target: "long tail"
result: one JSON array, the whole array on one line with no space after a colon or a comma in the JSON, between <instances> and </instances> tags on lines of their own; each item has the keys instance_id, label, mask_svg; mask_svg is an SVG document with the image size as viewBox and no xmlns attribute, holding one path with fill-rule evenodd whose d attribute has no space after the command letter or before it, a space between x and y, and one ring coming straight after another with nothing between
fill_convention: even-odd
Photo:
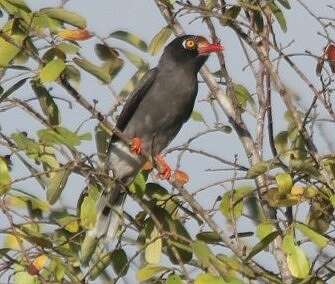
<instances>
[{"instance_id":1,"label":"long tail","mask_svg":"<svg viewBox=\"0 0 335 284\"><path fill-rule=\"evenodd\" d=\"M88 234L90 236L99 239L103 238L107 242L112 242L116 236L120 225L121 225L122 221L123 208L125 201L126 197L126 193L122 192L122 186L120 183L116 182L112 187L110 191L102 193L98 201L97 208L97 219L96 223L95 228L89 231Z\"/></svg>"},{"instance_id":2,"label":"long tail","mask_svg":"<svg viewBox=\"0 0 335 284\"><path fill-rule=\"evenodd\" d=\"M112 185L110 190L102 192L99 198L97 206L97 217L95 227L87 232L85 238L81 247L80 256L80 260L83 265L87 265L91 259L101 238L107 243L112 243L116 237L120 226L122 222L123 207L125 202L126 197L126 193L122 191L122 185L117 182Z\"/></svg>"}]
</instances>

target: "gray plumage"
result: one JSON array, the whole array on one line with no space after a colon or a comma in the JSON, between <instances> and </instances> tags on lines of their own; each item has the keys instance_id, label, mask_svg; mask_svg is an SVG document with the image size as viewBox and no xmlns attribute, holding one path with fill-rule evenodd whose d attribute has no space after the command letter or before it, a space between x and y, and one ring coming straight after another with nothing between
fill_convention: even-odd
<instances>
[{"instance_id":1,"label":"gray plumage","mask_svg":"<svg viewBox=\"0 0 335 284\"><path fill-rule=\"evenodd\" d=\"M208 53L200 55L196 49L187 49L184 45L185 40L190 39L206 41L203 37L188 35L174 39L165 49L157 67L149 71L142 79L140 83L128 98L126 103L118 119L116 126L129 138L140 137L143 142L143 150L152 157L160 153L175 137L192 112L198 89L197 74L208 57ZM116 137L112 137L109 150L108 166L111 174L117 180L110 190L103 193L98 203L98 216L96 227L89 234L99 238L104 237L109 241L114 240L122 219L122 209L126 196L124 187L130 184L145 162L144 158L131 152L130 148Z\"/></svg>"}]
</instances>

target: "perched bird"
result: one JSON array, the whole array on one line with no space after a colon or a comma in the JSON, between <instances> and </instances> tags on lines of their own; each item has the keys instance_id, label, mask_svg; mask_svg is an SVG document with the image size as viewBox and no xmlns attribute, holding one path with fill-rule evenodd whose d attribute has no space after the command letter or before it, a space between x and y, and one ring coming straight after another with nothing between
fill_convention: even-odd
<instances>
[{"instance_id":1,"label":"perched bird","mask_svg":"<svg viewBox=\"0 0 335 284\"><path fill-rule=\"evenodd\" d=\"M122 209L126 195L125 189L133 180L147 160L142 153L153 158L162 179L170 179L172 171L160 153L174 138L191 115L198 89L197 73L208 58L209 53L223 50L223 46L218 43L209 43L203 36L189 35L174 38L165 48L157 67L147 72L133 92L129 96L117 121L116 127L132 140L131 147L113 135L109 149L108 166L111 174L114 178L115 182L108 191L103 192L98 202L98 211L96 227L89 234L97 238L104 237L108 240L113 240L122 219Z\"/></svg>"}]
</instances>

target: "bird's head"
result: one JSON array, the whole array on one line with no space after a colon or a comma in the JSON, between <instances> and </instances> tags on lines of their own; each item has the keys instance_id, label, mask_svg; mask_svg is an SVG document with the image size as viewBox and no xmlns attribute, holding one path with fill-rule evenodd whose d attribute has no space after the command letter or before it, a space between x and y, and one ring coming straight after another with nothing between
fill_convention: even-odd
<instances>
[{"instance_id":1,"label":"bird's head","mask_svg":"<svg viewBox=\"0 0 335 284\"><path fill-rule=\"evenodd\" d=\"M173 60L179 64L194 65L198 71L207 59L210 53L214 52L218 52L223 50L223 46L219 43L210 43L205 37L194 35L185 35L176 38L172 41L166 46L163 54L162 59Z\"/></svg>"}]
</instances>

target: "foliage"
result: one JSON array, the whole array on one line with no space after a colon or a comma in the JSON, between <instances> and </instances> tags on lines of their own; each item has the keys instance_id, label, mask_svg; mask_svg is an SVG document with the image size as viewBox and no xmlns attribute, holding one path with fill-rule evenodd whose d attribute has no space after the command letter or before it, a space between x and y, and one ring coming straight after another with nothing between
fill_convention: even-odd
<instances>
[{"instance_id":1,"label":"foliage","mask_svg":"<svg viewBox=\"0 0 335 284\"><path fill-rule=\"evenodd\" d=\"M157 0L156 3L167 23L159 27L149 43L130 31L112 30L105 38L88 29L85 17L65 7L45 7L35 12L22 0L0 0L2 27L0 35L0 112L5 115L12 110L28 113L31 118L17 130L7 131L10 121L1 121L0 192L1 214L7 224L2 227L3 243L0 252L0 279L9 276L18 284L61 283L84 283L98 279L115 283L124 277L136 278L138 282L176 284L186 283L239 284L255 280L270 283L325 283L334 276L332 256L326 249L334 246L335 158L331 141L327 135L315 137L314 133L322 122L335 120L335 115L332 107L334 87L333 61L335 57L328 42L318 64L316 77L311 81L278 42L291 31L286 16L294 1L282 0L261 1L247 0L230 2L214 0L188 1ZM96 226L98 197L114 182L105 170L109 138L120 106L148 70L151 57L158 55L174 33L183 33L178 21L184 15L203 19L203 26L208 28L213 39L222 28L238 37L243 48L239 57L246 56L247 68L252 68L254 84L249 85L233 80L221 54L215 62L221 66L217 72L202 71L202 75L209 88L210 95L205 101L213 112L213 117L198 107L191 116L194 125L202 130L167 152L180 152L179 159L187 152L215 161L227 167L206 171L217 171L225 179L202 187L186 186L187 190L179 185L172 191L169 185L157 182L155 171L141 170L127 190L129 200L137 205L126 213L117 241L107 247L102 240L93 239L88 232ZM100 112L98 102L85 98L85 90L78 91L83 78L88 78L118 97L108 114ZM307 110L300 106L297 97L281 78L282 69L276 69L283 60L294 71L312 95ZM239 141L242 151L236 154L233 161L212 153L211 149L200 150L190 147L194 141L206 135L216 135L221 149ZM71 206L62 206L62 196L71 190L72 177L80 177L84 182L80 194ZM332 38L333 18L315 16L305 3L298 7L305 9L319 24L328 40ZM78 106L84 107L88 118L77 127L65 116L65 110L75 117ZM113 89L116 79L130 65L135 71L120 89ZM284 117L285 127L277 115L273 120L271 102L274 97L281 101L280 115ZM88 42L95 43L95 56L83 56L82 51L89 46ZM88 121L94 124L94 134L81 130ZM273 257L277 266L270 271L265 260ZM247 222L253 226L253 231L242 230ZM28 99L22 97L23 92L34 95ZM87 145L96 146L94 151L87 151ZM37 189L42 188L45 192L39 195ZM38 130L29 127L38 124ZM76 91L69 91L68 84ZM69 110L62 102L68 102Z\"/></svg>"}]
</instances>

